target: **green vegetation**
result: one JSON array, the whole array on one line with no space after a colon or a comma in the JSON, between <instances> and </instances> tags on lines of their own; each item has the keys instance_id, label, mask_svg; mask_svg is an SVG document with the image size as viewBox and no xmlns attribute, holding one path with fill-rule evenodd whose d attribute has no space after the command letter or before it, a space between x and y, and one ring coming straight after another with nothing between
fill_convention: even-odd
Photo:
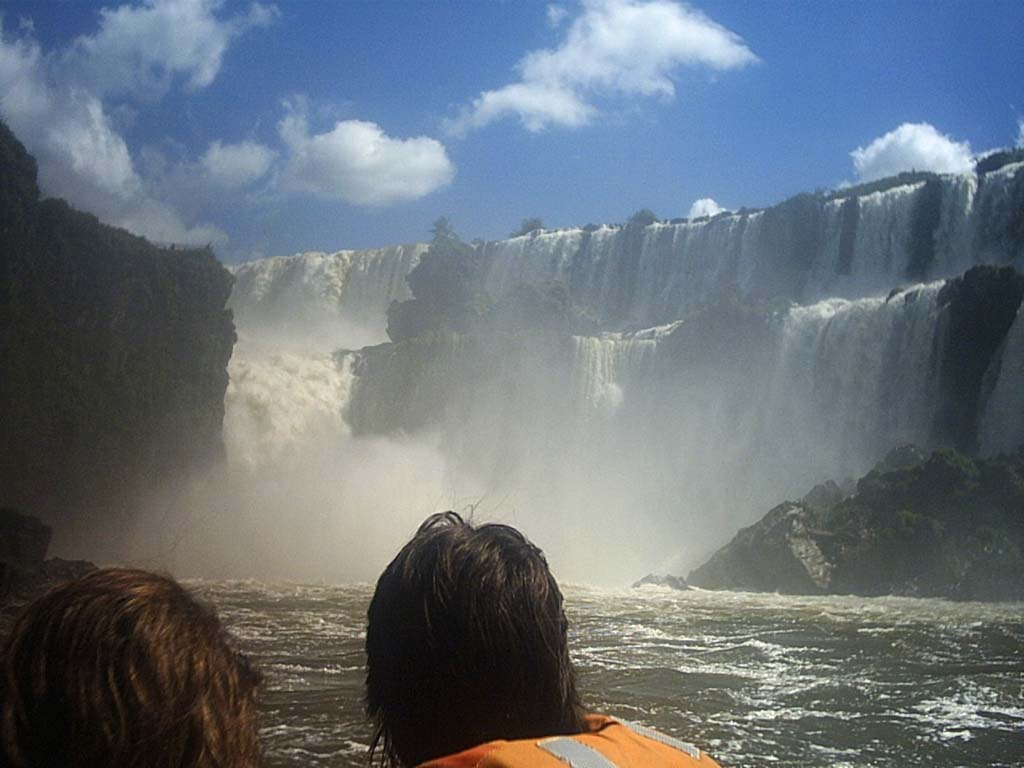
<instances>
[{"instance_id":1,"label":"green vegetation","mask_svg":"<svg viewBox=\"0 0 1024 768\"><path fill-rule=\"evenodd\" d=\"M627 223L627 227L635 228L646 227L658 221L656 214L648 208L642 208L631 215Z\"/></svg>"},{"instance_id":2,"label":"green vegetation","mask_svg":"<svg viewBox=\"0 0 1024 768\"><path fill-rule=\"evenodd\" d=\"M462 242L446 217L434 222L430 247L407 277L413 299L391 304L388 310L388 336L394 343L429 334L510 333L521 333L539 331L565 334L596 332L596 322L572 303L567 287L560 283L522 284L496 300L485 292L482 286L481 248ZM525 226L540 225L540 219L524 221Z\"/></svg>"},{"instance_id":3,"label":"green vegetation","mask_svg":"<svg viewBox=\"0 0 1024 768\"><path fill-rule=\"evenodd\" d=\"M537 217L523 219L519 228L510 234L510 238L514 238L530 234L544 229L544 224L541 218Z\"/></svg>"},{"instance_id":4,"label":"green vegetation","mask_svg":"<svg viewBox=\"0 0 1024 768\"><path fill-rule=\"evenodd\" d=\"M433 225L433 236L430 247L406 278L414 298L401 302L393 302L389 308L387 332L392 341L399 341L431 331L466 332L478 324L487 313L489 300L480 288L480 263L475 249L460 239L446 217L440 217Z\"/></svg>"},{"instance_id":5,"label":"green vegetation","mask_svg":"<svg viewBox=\"0 0 1024 768\"><path fill-rule=\"evenodd\" d=\"M1019 148L1007 149L993 152L978 160L975 170L979 175L991 172L1013 163L1024 162L1024 147Z\"/></svg>"},{"instance_id":6,"label":"green vegetation","mask_svg":"<svg viewBox=\"0 0 1024 768\"><path fill-rule=\"evenodd\" d=\"M858 196L863 196L896 188L939 178L938 174L926 171L908 171L889 177L843 188L821 194L820 198L824 200L835 200Z\"/></svg>"}]
</instances>

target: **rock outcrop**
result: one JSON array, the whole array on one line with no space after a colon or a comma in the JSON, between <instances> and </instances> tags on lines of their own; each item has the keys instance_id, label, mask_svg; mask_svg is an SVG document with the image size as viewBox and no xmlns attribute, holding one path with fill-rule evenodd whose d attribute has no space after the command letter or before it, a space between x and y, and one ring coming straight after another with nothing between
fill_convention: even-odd
<instances>
[{"instance_id":1,"label":"rock outcrop","mask_svg":"<svg viewBox=\"0 0 1024 768\"><path fill-rule=\"evenodd\" d=\"M684 578L668 574L662 575L652 574L648 574L641 579L633 583L632 588L639 588L645 586L657 586L668 587L675 590L681 591L685 591L690 589Z\"/></svg>"},{"instance_id":2,"label":"rock outcrop","mask_svg":"<svg viewBox=\"0 0 1024 768\"><path fill-rule=\"evenodd\" d=\"M0 504L32 510L54 525L69 519L126 514L144 494L152 493L222 456L223 398L228 381L226 369L235 338L231 313L226 308L232 278L209 249L162 248L75 210L61 200L39 199L35 162L9 130L0 123L0 372Z\"/></svg>"},{"instance_id":3,"label":"rock outcrop","mask_svg":"<svg viewBox=\"0 0 1024 768\"><path fill-rule=\"evenodd\" d=\"M688 583L704 588L773 591L791 594L895 594L979 600L1024 600L1024 450L991 459L972 459L950 450L940 450L919 461L908 463L915 451L901 447L857 483L856 494L827 505L821 492L801 502L785 502L772 509L761 521L740 531L734 539L688 576Z\"/></svg>"},{"instance_id":4,"label":"rock outcrop","mask_svg":"<svg viewBox=\"0 0 1024 768\"><path fill-rule=\"evenodd\" d=\"M45 559L53 531L36 518L21 514L10 508L0 508L0 609L10 614L10 610L34 598L55 583L76 578L96 568L93 564L83 561L69 561L58 558Z\"/></svg>"}]
</instances>

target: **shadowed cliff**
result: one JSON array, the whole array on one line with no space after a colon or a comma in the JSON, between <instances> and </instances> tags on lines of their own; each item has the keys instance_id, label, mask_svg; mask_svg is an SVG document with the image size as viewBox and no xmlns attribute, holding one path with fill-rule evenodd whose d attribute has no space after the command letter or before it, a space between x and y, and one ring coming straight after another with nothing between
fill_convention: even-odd
<instances>
[{"instance_id":1,"label":"shadowed cliff","mask_svg":"<svg viewBox=\"0 0 1024 768\"><path fill-rule=\"evenodd\" d=\"M225 308L233 280L208 249L163 248L73 209L61 200L39 199L35 161L6 126L0 124L0 408L0 504L37 514L60 529L61 523L121 519L146 495L168 487L191 472L222 457L223 399L228 380L226 369L235 338L231 312Z\"/></svg>"}]
</instances>

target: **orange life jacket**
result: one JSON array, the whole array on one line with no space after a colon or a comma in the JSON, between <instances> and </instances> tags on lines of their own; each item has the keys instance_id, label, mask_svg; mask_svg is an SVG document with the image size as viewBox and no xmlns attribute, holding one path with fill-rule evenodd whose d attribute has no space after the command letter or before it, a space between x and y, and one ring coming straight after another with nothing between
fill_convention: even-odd
<instances>
[{"instance_id":1,"label":"orange life jacket","mask_svg":"<svg viewBox=\"0 0 1024 768\"><path fill-rule=\"evenodd\" d=\"M586 731L576 735L489 742L458 753L423 763L417 768L720 768L715 761L695 747L645 727L597 715L586 717Z\"/></svg>"}]
</instances>

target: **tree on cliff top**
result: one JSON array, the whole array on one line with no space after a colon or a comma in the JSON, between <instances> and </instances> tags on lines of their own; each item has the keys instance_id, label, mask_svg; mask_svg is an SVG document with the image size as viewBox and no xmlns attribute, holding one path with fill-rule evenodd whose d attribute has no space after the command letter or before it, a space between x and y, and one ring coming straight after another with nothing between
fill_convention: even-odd
<instances>
[{"instance_id":1,"label":"tree on cliff top","mask_svg":"<svg viewBox=\"0 0 1024 768\"><path fill-rule=\"evenodd\" d=\"M510 234L511 239L522 236L544 229L544 224L541 218L537 217L530 217L522 220L519 228Z\"/></svg>"},{"instance_id":2,"label":"tree on cliff top","mask_svg":"<svg viewBox=\"0 0 1024 768\"><path fill-rule=\"evenodd\" d=\"M631 215L627 223L627 227L638 228L648 226L658 221L656 214L648 208L642 208Z\"/></svg>"},{"instance_id":3,"label":"tree on cliff top","mask_svg":"<svg viewBox=\"0 0 1024 768\"><path fill-rule=\"evenodd\" d=\"M474 248L461 240L446 217L442 217L433 222L431 246L406 278L413 298L402 302L392 302L387 314L388 322L387 332L392 341L398 341L435 330L464 332L485 315L488 302L480 287L480 265Z\"/></svg>"}]
</instances>

